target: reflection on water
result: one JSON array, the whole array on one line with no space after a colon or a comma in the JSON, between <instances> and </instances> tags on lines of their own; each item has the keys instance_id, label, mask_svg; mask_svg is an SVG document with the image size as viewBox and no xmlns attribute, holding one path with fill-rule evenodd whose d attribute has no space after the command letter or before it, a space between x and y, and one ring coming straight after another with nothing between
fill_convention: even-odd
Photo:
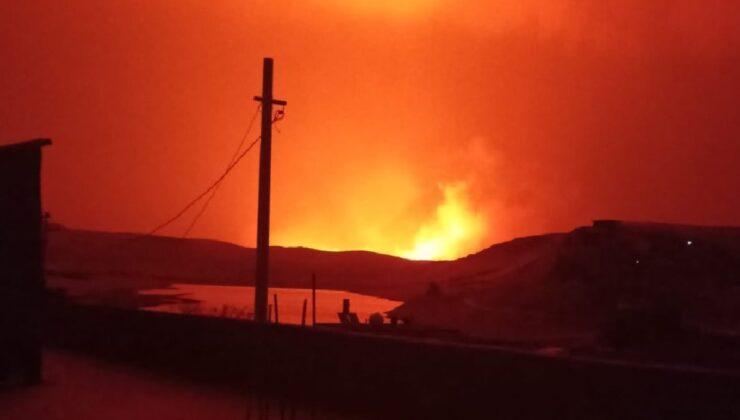
<instances>
[{"instance_id":1,"label":"reflection on water","mask_svg":"<svg viewBox=\"0 0 740 420\"><path fill-rule=\"evenodd\" d=\"M142 295L170 296L181 298L180 302L162 304L143 308L149 310L176 313L183 313L252 319L254 298L254 288L250 286L232 286L189 284L177 283L166 289L150 289L138 291ZM351 312L356 312L362 323L374 312L384 313L398 306L401 302L344 291L316 289L316 318L318 323L338 323L337 313L341 311L343 299L351 299ZM269 303L273 304L273 295L277 293L280 323L300 325L304 299L307 300L306 324L311 324L311 289L277 288L269 288Z\"/></svg>"}]
</instances>

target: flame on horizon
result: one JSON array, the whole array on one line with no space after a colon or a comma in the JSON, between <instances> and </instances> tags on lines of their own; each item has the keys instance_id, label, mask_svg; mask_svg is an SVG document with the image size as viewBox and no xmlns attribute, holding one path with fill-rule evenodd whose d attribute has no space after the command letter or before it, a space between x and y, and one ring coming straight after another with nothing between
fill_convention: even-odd
<instances>
[{"instance_id":1,"label":"flame on horizon","mask_svg":"<svg viewBox=\"0 0 740 420\"><path fill-rule=\"evenodd\" d=\"M485 212L479 211L471 204L469 183L461 181L439 185L441 199L435 203L428 203L423 206L431 210L428 216L418 216L426 213L421 207L412 213L399 216L398 210L419 199L417 189L411 184L399 188L401 175L397 175L394 193L389 190L383 200L368 199L367 194L375 194L375 187L365 190L357 189L353 195L347 195L339 213L329 216L320 212L317 218L303 217L280 229L275 234L274 243L284 246L300 246L329 251L348 250L365 250L415 260L452 260L477 251L486 239L488 225Z\"/></svg>"},{"instance_id":2,"label":"flame on horizon","mask_svg":"<svg viewBox=\"0 0 740 420\"><path fill-rule=\"evenodd\" d=\"M485 217L472 209L469 201L467 184L462 182L439 186L443 190L444 200L436 209L435 218L422 226L416 233L413 248L402 252L398 255L404 258L416 260L449 260L458 258L476 250L486 230L486 222Z\"/></svg>"}]
</instances>

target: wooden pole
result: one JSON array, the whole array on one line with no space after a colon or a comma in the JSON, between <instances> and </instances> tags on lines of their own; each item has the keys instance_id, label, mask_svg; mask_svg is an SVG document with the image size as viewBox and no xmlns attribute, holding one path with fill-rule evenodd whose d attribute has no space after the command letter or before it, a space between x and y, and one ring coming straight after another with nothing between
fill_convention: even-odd
<instances>
[{"instance_id":1,"label":"wooden pole","mask_svg":"<svg viewBox=\"0 0 740 420\"><path fill-rule=\"evenodd\" d=\"M262 121L260 147L259 185L258 198L258 219L256 263L255 304L255 321L264 322L269 316L266 312L267 307L269 250L270 188L271 164L271 127L272 107L273 61L269 58L264 58L263 65L262 110Z\"/></svg>"},{"instance_id":2,"label":"wooden pole","mask_svg":"<svg viewBox=\"0 0 740 420\"><path fill-rule=\"evenodd\" d=\"M305 327L306 323L307 307L307 299L304 299L303 304L302 310L301 325L303 327Z\"/></svg>"},{"instance_id":3,"label":"wooden pole","mask_svg":"<svg viewBox=\"0 0 740 420\"><path fill-rule=\"evenodd\" d=\"M274 311L275 317L274 317L276 325L278 322L279 324L279 319L278 300L278 295L275 293L273 296L274 306Z\"/></svg>"},{"instance_id":4,"label":"wooden pole","mask_svg":"<svg viewBox=\"0 0 740 420\"><path fill-rule=\"evenodd\" d=\"M271 160L271 138L272 112L273 104L286 105L286 101L273 100L273 58L263 58L263 75L262 96L253 98L260 102L262 107L260 153L259 177L257 239L254 316L256 322L265 322L268 318L268 296L269 252Z\"/></svg>"},{"instance_id":5,"label":"wooden pole","mask_svg":"<svg viewBox=\"0 0 740 420\"><path fill-rule=\"evenodd\" d=\"M312 275L312 326L316 326L316 276L314 272Z\"/></svg>"}]
</instances>

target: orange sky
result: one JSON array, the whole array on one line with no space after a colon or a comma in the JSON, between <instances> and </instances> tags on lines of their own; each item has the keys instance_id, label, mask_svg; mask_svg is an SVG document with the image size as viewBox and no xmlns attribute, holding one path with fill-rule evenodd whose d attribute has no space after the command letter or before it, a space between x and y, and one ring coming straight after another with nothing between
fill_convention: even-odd
<instances>
[{"instance_id":1,"label":"orange sky","mask_svg":"<svg viewBox=\"0 0 740 420\"><path fill-rule=\"evenodd\" d=\"M740 6L728 1L621 1L579 2L574 0L472 1L435 0L173 1L78 1L29 0L0 3L0 144L44 135L54 139L54 146L45 150L44 203L57 221L77 228L144 232L165 220L216 179L230 159L256 106L251 97L259 93L262 56L276 59L276 96L289 101L286 116L274 138L272 243L338 249L368 249L399 254L411 252L424 235L449 228L444 215L463 214L472 235L453 245L458 255L516 236L568 229L602 217L708 224L740 224L740 118L740 28ZM257 153L253 153L230 175L192 235L254 245L255 239ZM181 236L192 214L163 233Z\"/></svg>"}]
</instances>

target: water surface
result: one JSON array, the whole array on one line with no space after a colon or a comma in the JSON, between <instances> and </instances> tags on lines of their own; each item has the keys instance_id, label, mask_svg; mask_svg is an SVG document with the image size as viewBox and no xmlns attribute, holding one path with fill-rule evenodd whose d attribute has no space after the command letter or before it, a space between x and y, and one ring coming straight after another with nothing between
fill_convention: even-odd
<instances>
[{"instance_id":1,"label":"water surface","mask_svg":"<svg viewBox=\"0 0 740 420\"><path fill-rule=\"evenodd\" d=\"M143 308L149 310L176 313L181 313L251 319L253 315L254 287L248 286L230 286L174 283L170 288L140 290L139 294L166 296L181 298L180 302L160 304ZM365 322L370 315L377 312L384 313L400 305L402 302L344 291L316 289L316 313L317 323L338 323L337 313L341 311L343 299L350 298L352 312L356 312L361 322ZM269 304L274 302L274 297L277 293L279 318L280 323L300 325L304 300L307 300L306 324L311 325L311 289L283 288L269 288Z\"/></svg>"}]
</instances>

